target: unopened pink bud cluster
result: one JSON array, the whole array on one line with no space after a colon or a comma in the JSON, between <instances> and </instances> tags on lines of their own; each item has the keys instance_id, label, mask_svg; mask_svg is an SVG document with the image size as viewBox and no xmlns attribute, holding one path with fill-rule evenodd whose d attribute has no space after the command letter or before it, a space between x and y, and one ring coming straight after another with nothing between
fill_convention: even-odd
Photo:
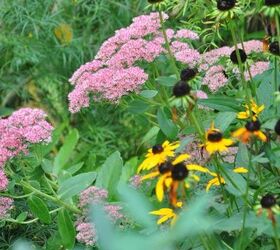
<instances>
[{"instance_id":1,"label":"unopened pink bud cluster","mask_svg":"<svg viewBox=\"0 0 280 250\"><path fill-rule=\"evenodd\" d=\"M95 186L91 186L80 194L79 205L84 214L78 218L75 224L77 233L76 237L78 241L84 244L91 246L96 244L97 240L97 233L95 227L93 223L89 222L88 214L89 206L93 204L102 204L106 213L110 218L115 223L124 217L120 210L122 209L120 206L109 203L106 201L108 197L108 191L104 189Z\"/></svg>"},{"instance_id":2,"label":"unopened pink bud cluster","mask_svg":"<svg viewBox=\"0 0 280 250\"><path fill-rule=\"evenodd\" d=\"M75 86L73 91L69 95L69 108L71 112L77 112L83 107L88 107L90 104L90 92L95 100L105 99L111 102L116 102L123 96L131 92L138 91L147 80L148 76L143 69L135 64L139 62L152 62L160 55L166 52L165 46L165 41L160 31L160 19L158 13L151 13L148 15L143 15L134 18L131 25L116 31L115 35L110 38L102 44L94 60L81 66L73 75L69 80L71 84ZM198 62L199 56L199 52L189 47L183 40L195 40L199 38L195 32L185 29L180 30L177 32L171 29L167 29L167 35L170 40L172 50L176 59L181 62L193 65ZM163 13L163 20L169 19L167 15Z\"/></svg>"}]
</instances>

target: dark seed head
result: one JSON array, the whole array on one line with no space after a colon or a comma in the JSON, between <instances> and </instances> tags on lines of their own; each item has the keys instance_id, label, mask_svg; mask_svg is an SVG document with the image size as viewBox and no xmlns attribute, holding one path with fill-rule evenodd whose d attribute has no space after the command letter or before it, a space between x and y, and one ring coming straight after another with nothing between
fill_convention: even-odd
<instances>
[{"instance_id":1,"label":"dark seed head","mask_svg":"<svg viewBox=\"0 0 280 250\"><path fill-rule=\"evenodd\" d=\"M265 5L268 6L275 6L280 4L280 0L265 0Z\"/></svg>"},{"instance_id":2,"label":"dark seed head","mask_svg":"<svg viewBox=\"0 0 280 250\"><path fill-rule=\"evenodd\" d=\"M261 201L260 201L262 208L264 208L268 209L274 206L275 204L276 206L276 199L273 195L269 194L266 194L266 195L262 197Z\"/></svg>"},{"instance_id":3,"label":"dark seed head","mask_svg":"<svg viewBox=\"0 0 280 250\"><path fill-rule=\"evenodd\" d=\"M280 119L279 119L276 124L275 126L275 130L276 134L280 135Z\"/></svg>"},{"instance_id":4,"label":"dark seed head","mask_svg":"<svg viewBox=\"0 0 280 250\"><path fill-rule=\"evenodd\" d=\"M231 9L235 6L236 0L217 0L217 8L222 11L226 11Z\"/></svg>"},{"instance_id":5,"label":"dark seed head","mask_svg":"<svg viewBox=\"0 0 280 250\"><path fill-rule=\"evenodd\" d=\"M153 145L152 150L153 154L157 154L162 153L164 149L163 149L162 145L158 144L154 146Z\"/></svg>"},{"instance_id":6,"label":"dark seed head","mask_svg":"<svg viewBox=\"0 0 280 250\"><path fill-rule=\"evenodd\" d=\"M159 172L162 174L164 174L170 171L171 171L172 167L173 167L172 163L168 161L169 162L166 162L162 164L158 167Z\"/></svg>"},{"instance_id":7,"label":"dark seed head","mask_svg":"<svg viewBox=\"0 0 280 250\"><path fill-rule=\"evenodd\" d=\"M188 175L189 172L185 165L182 163L180 163L178 164L174 166L173 166L171 174L172 174L172 179L176 181L181 181L185 179Z\"/></svg>"},{"instance_id":8,"label":"dark seed head","mask_svg":"<svg viewBox=\"0 0 280 250\"><path fill-rule=\"evenodd\" d=\"M176 97L181 97L189 94L191 90L191 88L187 83L183 81L178 81L180 82L177 82L173 88L173 95Z\"/></svg>"},{"instance_id":9,"label":"dark seed head","mask_svg":"<svg viewBox=\"0 0 280 250\"><path fill-rule=\"evenodd\" d=\"M223 134L221 132L217 131L211 131L208 135L207 137L208 141L213 142L218 142L222 140Z\"/></svg>"},{"instance_id":10,"label":"dark seed head","mask_svg":"<svg viewBox=\"0 0 280 250\"><path fill-rule=\"evenodd\" d=\"M279 56L280 56L280 49L278 41L275 41L269 44L269 51L273 54Z\"/></svg>"},{"instance_id":11,"label":"dark seed head","mask_svg":"<svg viewBox=\"0 0 280 250\"><path fill-rule=\"evenodd\" d=\"M222 72L225 77L228 78L228 77L227 73L223 70Z\"/></svg>"},{"instance_id":12,"label":"dark seed head","mask_svg":"<svg viewBox=\"0 0 280 250\"><path fill-rule=\"evenodd\" d=\"M258 121L260 120L255 120L257 121L250 121L246 123L245 127L248 131L253 132L260 130L261 126L260 122Z\"/></svg>"},{"instance_id":13,"label":"dark seed head","mask_svg":"<svg viewBox=\"0 0 280 250\"><path fill-rule=\"evenodd\" d=\"M239 64L238 63L237 51L235 50L231 53L230 57L231 61L235 64ZM246 61L247 57L247 56L244 50L240 49L238 49L240 56L241 62L244 63Z\"/></svg>"},{"instance_id":14,"label":"dark seed head","mask_svg":"<svg viewBox=\"0 0 280 250\"><path fill-rule=\"evenodd\" d=\"M188 81L194 78L198 72L198 70L197 69L187 68L183 70L182 69L180 76L180 77L182 81Z\"/></svg>"}]
</instances>

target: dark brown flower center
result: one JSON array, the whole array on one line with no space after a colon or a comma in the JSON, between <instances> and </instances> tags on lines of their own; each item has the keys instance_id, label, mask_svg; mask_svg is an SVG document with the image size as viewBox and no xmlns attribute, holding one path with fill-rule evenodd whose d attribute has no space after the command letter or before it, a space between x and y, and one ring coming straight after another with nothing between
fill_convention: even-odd
<instances>
[{"instance_id":1,"label":"dark brown flower center","mask_svg":"<svg viewBox=\"0 0 280 250\"><path fill-rule=\"evenodd\" d=\"M266 194L268 195L263 196L260 202L262 207L262 208L266 208L267 209L273 207L275 204L276 206L276 200L274 196L270 194Z\"/></svg>"},{"instance_id":2,"label":"dark brown flower center","mask_svg":"<svg viewBox=\"0 0 280 250\"><path fill-rule=\"evenodd\" d=\"M189 94L191 90L191 88L187 83L183 81L178 81L180 82L177 82L173 88L173 95L176 97L182 97Z\"/></svg>"},{"instance_id":3,"label":"dark brown flower center","mask_svg":"<svg viewBox=\"0 0 280 250\"><path fill-rule=\"evenodd\" d=\"M148 0L148 2L153 4L154 3L158 3L163 1L165 0Z\"/></svg>"},{"instance_id":4,"label":"dark brown flower center","mask_svg":"<svg viewBox=\"0 0 280 250\"><path fill-rule=\"evenodd\" d=\"M265 0L265 5L270 6L275 6L280 4L280 0Z\"/></svg>"},{"instance_id":5,"label":"dark brown flower center","mask_svg":"<svg viewBox=\"0 0 280 250\"><path fill-rule=\"evenodd\" d=\"M275 131L279 136L280 134L280 119L279 119L276 124L275 127Z\"/></svg>"},{"instance_id":6,"label":"dark brown flower center","mask_svg":"<svg viewBox=\"0 0 280 250\"><path fill-rule=\"evenodd\" d=\"M176 181L181 181L183 180L188 176L189 172L184 163L180 163L175 165L174 165L171 172L172 176L172 179Z\"/></svg>"},{"instance_id":7,"label":"dark brown flower center","mask_svg":"<svg viewBox=\"0 0 280 250\"><path fill-rule=\"evenodd\" d=\"M255 120L257 121L250 121L246 123L245 127L248 131L253 132L260 130L261 126L260 122L258 121L260 120Z\"/></svg>"},{"instance_id":8,"label":"dark brown flower center","mask_svg":"<svg viewBox=\"0 0 280 250\"><path fill-rule=\"evenodd\" d=\"M194 78L198 72L198 70L197 69L187 68L183 70L182 69L180 76L180 77L182 81L188 81Z\"/></svg>"},{"instance_id":9,"label":"dark brown flower center","mask_svg":"<svg viewBox=\"0 0 280 250\"><path fill-rule=\"evenodd\" d=\"M217 131L213 130L215 131L211 131L209 132L207 137L208 141L213 142L218 142L222 140L223 134L221 132Z\"/></svg>"},{"instance_id":10,"label":"dark brown flower center","mask_svg":"<svg viewBox=\"0 0 280 250\"><path fill-rule=\"evenodd\" d=\"M237 51L235 50L231 53L230 57L231 61L235 64L238 64L238 58ZM241 61L243 64L246 61L247 57L247 56L244 50L240 49L238 49Z\"/></svg>"},{"instance_id":11,"label":"dark brown flower center","mask_svg":"<svg viewBox=\"0 0 280 250\"><path fill-rule=\"evenodd\" d=\"M226 11L231 9L235 6L236 0L217 0L217 8L222 11Z\"/></svg>"},{"instance_id":12,"label":"dark brown flower center","mask_svg":"<svg viewBox=\"0 0 280 250\"><path fill-rule=\"evenodd\" d=\"M158 167L159 172L162 174L164 174L170 171L171 171L172 167L173 167L172 163L168 161L169 162L166 162L162 164Z\"/></svg>"},{"instance_id":13,"label":"dark brown flower center","mask_svg":"<svg viewBox=\"0 0 280 250\"><path fill-rule=\"evenodd\" d=\"M158 144L154 146L153 145L152 150L153 154L158 154L163 152L164 148L163 149L162 145Z\"/></svg>"},{"instance_id":14,"label":"dark brown flower center","mask_svg":"<svg viewBox=\"0 0 280 250\"><path fill-rule=\"evenodd\" d=\"M269 44L269 51L273 54L279 56L280 56L280 49L278 41L275 41Z\"/></svg>"}]
</instances>

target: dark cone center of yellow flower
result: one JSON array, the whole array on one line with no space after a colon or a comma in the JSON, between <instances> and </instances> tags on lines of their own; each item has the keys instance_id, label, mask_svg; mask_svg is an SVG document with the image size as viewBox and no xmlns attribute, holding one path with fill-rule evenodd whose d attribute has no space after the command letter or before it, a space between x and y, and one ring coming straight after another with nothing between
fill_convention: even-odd
<instances>
[{"instance_id":1,"label":"dark cone center of yellow flower","mask_svg":"<svg viewBox=\"0 0 280 250\"><path fill-rule=\"evenodd\" d=\"M176 181L181 181L183 180L188 176L189 172L185 165L186 164L180 163L175 165L174 165L171 172L172 176L172 179Z\"/></svg>"},{"instance_id":2,"label":"dark cone center of yellow flower","mask_svg":"<svg viewBox=\"0 0 280 250\"><path fill-rule=\"evenodd\" d=\"M280 49L278 41L273 41L275 42L270 43L269 47L269 51L273 54L279 56L280 56Z\"/></svg>"},{"instance_id":3,"label":"dark cone center of yellow flower","mask_svg":"<svg viewBox=\"0 0 280 250\"><path fill-rule=\"evenodd\" d=\"M153 154L158 154L163 152L164 151L164 147L163 149L162 145L158 144L154 146L153 145L152 150Z\"/></svg>"},{"instance_id":4,"label":"dark cone center of yellow flower","mask_svg":"<svg viewBox=\"0 0 280 250\"><path fill-rule=\"evenodd\" d=\"M280 119L279 119L276 124L275 127L275 131L279 136L280 134Z\"/></svg>"},{"instance_id":5,"label":"dark cone center of yellow flower","mask_svg":"<svg viewBox=\"0 0 280 250\"><path fill-rule=\"evenodd\" d=\"M182 81L188 81L194 78L198 72L198 70L197 69L187 68L183 70L182 69L180 76L180 77Z\"/></svg>"},{"instance_id":6,"label":"dark cone center of yellow flower","mask_svg":"<svg viewBox=\"0 0 280 250\"><path fill-rule=\"evenodd\" d=\"M280 0L265 0L265 5L270 6L275 6L280 4Z\"/></svg>"},{"instance_id":7,"label":"dark cone center of yellow flower","mask_svg":"<svg viewBox=\"0 0 280 250\"><path fill-rule=\"evenodd\" d=\"M274 196L270 194L266 194L268 195L263 196L260 202L262 207L262 208L266 208L267 209L273 207L275 204L276 206L276 200Z\"/></svg>"},{"instance_id":8,"label":"dark cone center of yellow flower","mask_svg":"<svg viewBox=\"0 0 280 250\"><path fill-rule=\"evenodd\" d=\"M163 1L165 0L148 0L148 2L153 4L154 3L158 3Z\"/></svg>"},{"instance_id":9,"label":"dark cone center of yellow flower","mask_svg":"<svg viewBox=\"0 0 280 250\"><path fill-rule=\"evenodd\" d=\"M235 6L236 0L218 0L217 3L217 8L222 11L226 11L231 9Z\"/></svg>"},{"instance_id":10,"label":"dark cone center of yellow flower","mask_svg":"<svg viewBox=\"0 0 280 250\"><path fill-rule=\"evenodd\" d=\"M171 162L166 162L162 164L158 167L159 172L162 174L164 174L170 171L171 171L171 170L173 166Z\"/></svg>"},{"instance_id":11,"label":"dark cone center of yellow flower","mask_svg":"<svg viewBox=\"0 0 280 250\"><path fill-rule=\"evenodd\" d=\"M177 82L173 88L173 95L176 97L182 97L189 94L191 90L191 88L187 83L183 81L178 81L180 82Z\"/></svg>"},{"instance_id":12,"label":"dark cone center of yellow flower","mask_svg":"<svg viewBox=\"0 0 280 250\"><path fill-rule=\"evenodd\" d=\"M253 132L260 130L261 126L260 122L257 120L255 121L251 121L246 123L245 127L248 131Z\"/></svg>"},{"instance_id":13,"label":"dark cone center of yellow flower","mask_svg":"<svg viewBox=\"0 0 280 250\"><path fill-rule=\"evenodd\" d=\"M207 137L208 141L213 142L218 142L222 140L223 134L221 132L217 131L211 131L208 135Z\"/></svg>"},{"instance_id":14,"label":"dark cone center of yellow flower","mask_svg":"<svg viewBox=\"0 0 280 250\"><path fill-rule=\"evenodd\" d=\"M230 57L231 61L235 64L238 64L238 60L237 51L235 50L231 53ZM244 50L240 49L238 49L240 56L241 61L243 64L246 60L247 58L247 56Z\"/></svg>"}]
</instances>

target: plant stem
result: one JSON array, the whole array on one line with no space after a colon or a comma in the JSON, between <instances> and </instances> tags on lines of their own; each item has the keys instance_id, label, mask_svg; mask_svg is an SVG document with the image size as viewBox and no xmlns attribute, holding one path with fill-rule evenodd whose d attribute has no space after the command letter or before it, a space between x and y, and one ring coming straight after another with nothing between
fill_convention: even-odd
<instances>
[{"instance_id":1,"label":"plant stem","mask_svg":"<svg viewBox=\"0 0 280 250\"><path fill-rule=\"evenodd\" d=\"M78 208L67 203L63 201L56 197L53 197L35 188L28 183L24 181L21 181L20 184L24 187L43 197L54 202L55 203L64 207L70 211L74 212L72 213L80 214L82 213Z\"/></svg>"},{"instance_id":2,"label":"plant stem","mask_svg":"<svg viewBox=\"0 0 280 250\"><path fill-rule=\"evenodd\" d=\"M200 126L196 117L195 116L193 111L191 111L189 117L191 122L192 122L196 129L198 133L202 140L204 139L204 133Z\"/></svg>"},{"instance_id":3,"label":"plant stem","mask_svg":"<svg viewBox=\"0 0 280 250\"><path fill-rule=\"evenodd\" d=\"M280 250L280 246L278 234L276 224L272 224L275 236L275 241L277 250Z\"/></svg>"},{"instance_id":4,"label":"plant stem","mask_svg":"<svg viewBox=\"0 0 280 250\"><path fill-rule=\"evenodd\" d=\"M178 80L180 79L180 75L176 65L176 60L175 62L174 56L171 50L167 35L164 25L164 22L162 12L163 11L159 10L159 14L161 27L163 35L165 42L165 43L169 57L171 63L175 73Z\"/></svg>"}]
</instances>

